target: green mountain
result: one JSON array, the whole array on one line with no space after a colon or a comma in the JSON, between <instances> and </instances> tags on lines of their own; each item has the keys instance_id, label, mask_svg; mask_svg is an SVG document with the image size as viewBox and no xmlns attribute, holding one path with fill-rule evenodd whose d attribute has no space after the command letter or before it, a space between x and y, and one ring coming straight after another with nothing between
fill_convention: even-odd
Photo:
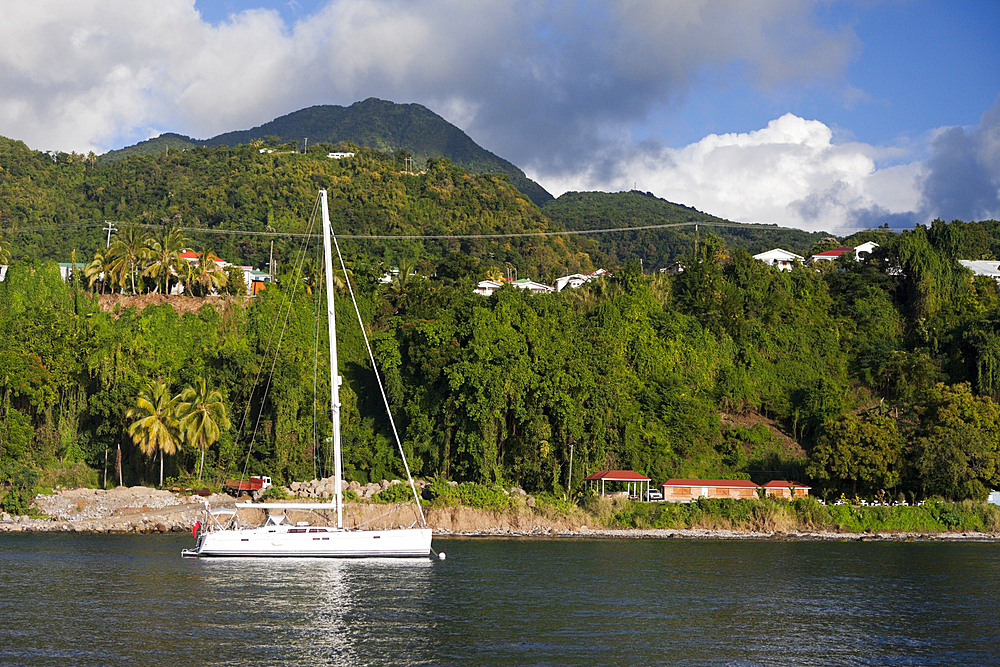
<instances>
[{"instance_id":1,"label":"green mountain","mask_svg":"<svg viewBox=\"0 0 1000 667\"><path fill-rule=\"evenodd\" d=\"M694 224L664 229L649 229L598 234L588 237L614 266L632 259L642 259L645 269L663 268L693 251L697 238L703 239L710 233L721 237L729 247L747 249L752 255L778 246L804 256L820 240L831 235L825 232L809 232L772 225L740 224L701 212L693 208L660 199L649 193L632 191L615 193L589 192L568 192L542 206L542 213L558 225L568 230L581 230L638 227L684 223L702 223L696 231Z\"/></svg>"},{"instance_id":2,"label":"green mountain","mask_svg":"<svg viewBox=\"0 0 1000 667\"><path fill-rule=\"evenodd\" d=\"M477 174L490 173L506 174L514 186L539 206L552 199L551 195L514 165L477 145L466 133L422 105L416 104L399 104L374 98L370 98L347 107L332 105L313 106L278 118L253 129L225 133L209 139L199 140L172 133L106 154L101 159L114 161L131 154L155 154L169 148L184 148L196 146L236 146L264 140L274 143L296 142L300 148L307 138L310 147L320 149L324 143L329 151L341 143L348 142L390 153L405 151L411 153L417 167L422 167L429 158L447 157L455 165Z\"/></svg>"}]
</instances>

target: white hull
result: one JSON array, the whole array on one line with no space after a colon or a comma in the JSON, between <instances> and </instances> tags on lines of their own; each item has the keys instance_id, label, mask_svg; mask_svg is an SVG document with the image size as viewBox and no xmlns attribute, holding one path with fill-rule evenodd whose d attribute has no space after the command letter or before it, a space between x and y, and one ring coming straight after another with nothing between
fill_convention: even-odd
<instances>
[{"instance_id":1,"label":"white hull","mask_svg":"<svg viewBox=\"0 0 1000 667\"><path fill-rule=\"evenodd\" d=\"M219 530L202 533L194 550L184 552L184 556L213 557L318 557L341 558L392 557L403 558L430 556L432 530L423 528L376 530L338 530L334 528L264 526L257 528Z\"/></svg>"}]
</instances>

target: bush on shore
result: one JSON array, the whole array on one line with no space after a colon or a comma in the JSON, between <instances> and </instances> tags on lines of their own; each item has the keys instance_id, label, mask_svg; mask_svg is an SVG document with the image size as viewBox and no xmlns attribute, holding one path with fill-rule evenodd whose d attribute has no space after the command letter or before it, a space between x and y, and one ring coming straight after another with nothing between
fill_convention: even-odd
<instances>
[{"instance_id":1,"label":"bush on shore","mask_svg":"<svg viewBox=\"0 0 1000 667\"><path fill-rule=\"evenodd\" d=\"M620 528L695 528L766 532L808 531L879 532L995 532L1000 530L1000 508L982 503L967 501L956 503L929 501L923 506L868 507L848 505L826 506L810 497L790 501L776 498L758 500L702 499L689 503L637 503L624 500L595 499L590 511L605 525Z\"/></svg>"}]
</instances>

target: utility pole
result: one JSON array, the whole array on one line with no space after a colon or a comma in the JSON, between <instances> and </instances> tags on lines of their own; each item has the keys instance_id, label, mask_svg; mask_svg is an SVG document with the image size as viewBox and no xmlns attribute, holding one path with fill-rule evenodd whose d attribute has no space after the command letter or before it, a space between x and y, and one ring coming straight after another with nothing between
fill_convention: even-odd
<instances>
[{"instance_id":1,"label":"utility pole","mask_svg":"<svg viewBox=\"0 0 1000 667\"><path fill-rule=\"evenodd\" d=\"M274 283L274 275L273 252L273 239L270 243L269 268L269 277L271 282Z\"/></svg>"},{"instance_id":2,"label":"utility pole","mask_svg":"<svg viewBox=\"0 0 1000 667\"><path fill-rule=\"evenodd\" d=\"M107 220L104 222L109 226L103 229L108 232L106 248L109 248L110 244L110 238L111 234L114 230L115 223Z\"/></svg>"},{"instance_id":3,"label":"utility pole","mask_svg":"<svg viewBox=\"0 0 1000 667\"><path fill-rule=\"evenodd\" d=\"M573 456L574 446L571 442L571 448L569 466L569 475L567 481L567 497L570 497L572 478Z\"/></svg>"},{"instance_id":4,"label":"utility pole","mask_svg":"<svg viewBox=\"0 0 1000 667\"><path fill-rule=\"evenodd\" d=\"M304 140L304 147L303 154L306 154L308 149L308 137L305 137Z\"/></svg>"}]
</instances>

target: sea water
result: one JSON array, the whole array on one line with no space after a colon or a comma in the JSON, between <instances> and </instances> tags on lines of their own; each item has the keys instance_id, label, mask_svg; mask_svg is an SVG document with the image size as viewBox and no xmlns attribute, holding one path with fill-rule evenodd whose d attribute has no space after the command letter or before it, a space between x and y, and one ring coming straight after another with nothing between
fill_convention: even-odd
<instances>
[{"instance_id":1,"label":"sea water","mask_svg":"<svg viewBox=\"0 0 1000 667\"><path fill-rule=\"evenodd\" d=\"M1000 665L1000 543L915 543L563 539L435 538L434 549L447 552L447 560L181 559L179 550L192 544L191 536L0 534L0 664L13 665L729 665Z\"/></svg>"}]
</instances>

